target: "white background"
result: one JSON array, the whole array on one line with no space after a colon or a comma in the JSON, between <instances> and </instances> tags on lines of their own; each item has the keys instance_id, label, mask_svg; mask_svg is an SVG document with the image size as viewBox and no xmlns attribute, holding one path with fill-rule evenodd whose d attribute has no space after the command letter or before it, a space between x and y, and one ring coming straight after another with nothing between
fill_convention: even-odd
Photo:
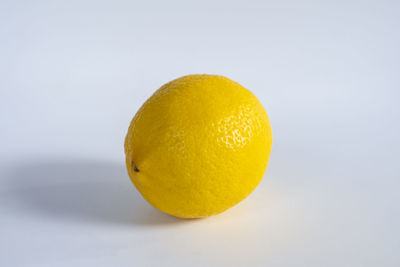
<instances>
[{"instance_id":1,"label":"white background","mask_svg":"<svg viewBox=\"0 0 400 267\"><path fill-rule=\"evenodd\" d=\"M400 267L400 165L399 161L400 33L400 1L355 1L157 1L18 1L0 1L0 266L25 266L223 266L316 267L359 266ZM221 74L237 81L254 92L269 113L274 132L274 143L268 170L262 183L247 200L221 215L201 220L180 220L157 211L144 201L129 180L124 167L123 140L131 119L139 107L158 87L172 79L191 73Z\"/></svg>"}]
</instances>

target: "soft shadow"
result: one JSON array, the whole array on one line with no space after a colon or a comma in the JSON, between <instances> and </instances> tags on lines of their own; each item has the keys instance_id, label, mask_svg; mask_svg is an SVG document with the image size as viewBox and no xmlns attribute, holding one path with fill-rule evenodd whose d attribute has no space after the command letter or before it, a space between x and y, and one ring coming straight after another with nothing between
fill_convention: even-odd
<instances>
[{"instance_id":1,"label":"soft shadow","mask_svg":"<svg viewBox=\"0 0 400 267\"><path fill-rule=\"evenodd\" d=\"M129 179L124 166L108 162L76 160L51 160L53 161L29 162L22 163L13 171L11 176L14 190L13 196L26 214L32 214L56 220L80 222L97 224L101 223L131 225L161 225L178 223L183 221L165 214L157 210L145 201L140 194L134 187Z\"/></svg>"}]
</instances>

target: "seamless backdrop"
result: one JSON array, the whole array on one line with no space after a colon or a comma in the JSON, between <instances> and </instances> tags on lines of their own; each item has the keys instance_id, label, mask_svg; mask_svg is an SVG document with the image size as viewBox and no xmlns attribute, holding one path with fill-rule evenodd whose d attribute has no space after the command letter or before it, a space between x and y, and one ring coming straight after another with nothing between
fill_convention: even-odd
<instances>
[{"instance_id":1,"label":"seamless backdrop","mask_svg":"<svg viewBox=\"0 0 400 267\"><path fill-rule=\"evenodd\" d=\"M42 1L20 1L2 0L0 7L0 266L268 266L275 267L304 266L395 267L400 265L399 151L400 27L400 1L293 1ZM161 85L175 78L191 73L205 73L225 75L250 89L260 100L269 114L274 135L274 143L269 166L264 180L250 197L234 208L218 216L200 220L179 220L158 212L145 202L131 184L124 168L123 142L130 120L143 102Z\"/></svg>"}]
</instances>

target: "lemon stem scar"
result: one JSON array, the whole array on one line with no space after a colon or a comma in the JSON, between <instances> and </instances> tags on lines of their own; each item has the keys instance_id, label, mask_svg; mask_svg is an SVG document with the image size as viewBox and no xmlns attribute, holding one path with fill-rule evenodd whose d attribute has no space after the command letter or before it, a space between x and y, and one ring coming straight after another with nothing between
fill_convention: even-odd
<instances>
[{"instance_id":1,"label":"lemon stem scar","mask_svg":"<svg viewBox=\"0 0 400 267\"><path fill-rule=\"evenodd\" d=\"M139 172L139 170L135 164L134 166L134 170L135 172Z\"/></svg>"},{"instance_id":2,"label":"lemon stem scar","mask_svg":"<svg viewBox=\"0 0 400 267\"><path fill-rule=\"evenodd\" d=\"M139 172L140 171L137 167L135 163L132 161L131 160L131 165L133 168L134 172Z\"/></svg>"}]
</instances>

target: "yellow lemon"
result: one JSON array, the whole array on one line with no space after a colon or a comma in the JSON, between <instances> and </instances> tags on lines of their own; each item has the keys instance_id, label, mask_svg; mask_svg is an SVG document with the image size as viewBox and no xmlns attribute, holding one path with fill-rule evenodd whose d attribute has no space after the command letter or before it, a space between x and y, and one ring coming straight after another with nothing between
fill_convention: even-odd
<instances>
[{"instance_id":1,"label":"yellow lemon","mask_svg":"<svg viewBox=\"0 0 400 267\"><path fill-rule=\"evenodd\" d=\"M222 212L235 205L248 196L256 187L264 176L272 146L272 135L270 123L266 112L256 97L249 90L224 76L205 75L190 75L179 78L164 85L153 94L142 106L132 120L125 141L126 164L130 178L136 187L147 201L161 211L182 218L196 218L214 215Z\"/></svg>"}]
</instances>

